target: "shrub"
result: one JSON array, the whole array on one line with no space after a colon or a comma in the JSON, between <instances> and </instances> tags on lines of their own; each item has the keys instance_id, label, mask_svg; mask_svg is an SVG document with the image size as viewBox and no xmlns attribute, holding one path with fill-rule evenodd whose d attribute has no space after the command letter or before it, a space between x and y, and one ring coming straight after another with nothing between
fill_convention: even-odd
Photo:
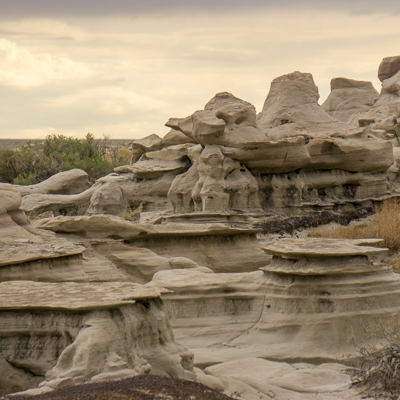
<instances>
[{"instance_id":1,"label":"shrub","mask_svg":"<svg viewBox=\"0 0 400 400\"><path fill-rule=\"evenodd\" d=\"M105 143L94 138L93 134L88 133L82 141L78 139L55 134L47 136L43 141L38 141L34 144L29 143L18 150L0 149L0 181L9 183L20 184L30 184L37 183L44 180L57 173L75 168L79 168L86 171L92 181L111 172L114 167L126 163L126 158L120 157L111 161L107 154L110 143L107 138L103 139Z\"/></svg>"},{"instance_id":2,"label":"shrub","mask_svg":"<svg viewBox=\"0 0 400 400\"><path fill-rule=\"evenodd\" d=\"M353 369L349 371L352 376L353 385L362 387L367 391L368 396L379 396L373 398L388 399L398 399L398 394L400 390L400 342L399 325L398 321L394 320L384 324L379 324L373 333L376 338L384 341L384 345L380 349L370 346L358 346L358 355L354 362L355 364Z\"/></svg>"}]
</instances>

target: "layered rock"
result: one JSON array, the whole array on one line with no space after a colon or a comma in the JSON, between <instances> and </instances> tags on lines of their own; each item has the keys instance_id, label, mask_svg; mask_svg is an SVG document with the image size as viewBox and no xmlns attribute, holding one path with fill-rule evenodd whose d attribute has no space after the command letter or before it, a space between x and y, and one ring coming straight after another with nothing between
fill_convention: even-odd
<instances>
[{"instance_id":1,"label":"layered rock","mask_svg":"<svg viewBox=\"0 0 400 400\"><path fill-rule=\"evenodd\" d=\"M191 224L183 223L147 224L137 224L117 217L101 215L96 216L66 217L58 217L47 220L40 220L34 223L38 227L56 232L73 233L95 238L120 238L132 243L136 247L147 248L164 257L186 257L195 261L200 265L209 267L218 272L238 272L253 271L266 264L267 259L259 247L255 234L260 230L238 227L232 227L222 224ZM252 257L247 257L250 252Z\"/></svg>"},{"instance_id":2,"label":"layered rock","mask_svg":"<svg viewBox=\"0 0 400 400\"><path fill-rule=\"evenodd\" d=\"M159 290L131 283L57 283L59 284L22 282L0 282L2 295L0 302L0 346L2 394L31 387L34 378L36 382L42 380L41 388L30 393L44 392L56 388L76 383L121 378L147 372L181 378L196 377L193 373L183 369L179 353L187 350L175 342L172 331L164 313Z\"/></svg>"},{"instance_id":3,"label":"layered rock","mask_svg":"<svg viewBox=\"0 0 400 400\"><path fill-rule=\"evenodd\" d=\"M49 281L67 281L84 279L84 271L82 267L82 255L84 247L73 244L64 239L55 238L50 232L46 232L35 229L30 223L24 213L19 209L21 202L20 192L16 188L8 187L0 190L0 246L1 250L0 269L0 281L25 279Z\"/></svg>"},{"instance_id":4,"label":"layered rock","mask_svg":"<svg viewBox=\"0 0 400 400\"><path fill-rule=\"evenodd\" d=\"M355 351L351 339L358 343L366 342L373 337L374 328L379 321L383 322L398 317L400 310L400 278L390 267L379 262L372 262L367 256L382 253L382 249L362 245L375 243L377 240L355 241L306 238L308 239L284 239L263 249L274 256L271 264L264 268L267 289L262 314L259 320L250 331L230 342L233 345L247 345L247 355L254 350L259 355L276 359L297 360L311 360L336 359Z\"/></svg>"}]
</instances>

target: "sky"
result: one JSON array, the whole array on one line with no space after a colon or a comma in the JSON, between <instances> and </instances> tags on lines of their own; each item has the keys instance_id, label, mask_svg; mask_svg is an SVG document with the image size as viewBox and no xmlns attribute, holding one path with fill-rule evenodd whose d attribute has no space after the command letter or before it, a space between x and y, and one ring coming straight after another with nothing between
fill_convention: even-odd
<instances>
[{"instance_id":1,"label":"sky","mask_svg":"<svg viewBox=\"0 0 400 400\"><path fill-rule=\"evenodd\" d=\"M62 0L0 0L0 139L40 139L50 134L83 137L89 132L101 139L104 135L116 139L136 139L155 133L162 137L170 130L163 125L170 117L185 117L200 109L218 92L227 91L253 104L260 113L273 78L295 71L311 72L319 89L321 105L330 92L330 79L338 77L372 81L376 89L380 90L377 71L382 58L400 54L400 2L396 0L306 0L146 0Z\"/></svg>"}]
</instances>

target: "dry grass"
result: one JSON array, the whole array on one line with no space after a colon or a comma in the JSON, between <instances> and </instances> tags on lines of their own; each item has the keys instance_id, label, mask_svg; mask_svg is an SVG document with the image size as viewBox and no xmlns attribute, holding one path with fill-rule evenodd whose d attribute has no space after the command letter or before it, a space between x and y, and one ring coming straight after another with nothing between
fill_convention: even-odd
<instances>
[{"instance_id":1,"label":"dry grass","mask_svg":"<svg viewBox=\"0 0 400 400\"><path fill-rule=\"evenodd\" d=\"M327 229L320 228L310 233L310 236L319 237L344 238L352 239L369 238L380 238L384 239L383 246L395 251L400 250L400 205L397 199L393 198L383 202L374 209L375 213L374 217L368 222L359 225L339 226L329 232ZM400 269L400 254L396 259L395 263L398 269Z\"/></svg>"}]
</instances>

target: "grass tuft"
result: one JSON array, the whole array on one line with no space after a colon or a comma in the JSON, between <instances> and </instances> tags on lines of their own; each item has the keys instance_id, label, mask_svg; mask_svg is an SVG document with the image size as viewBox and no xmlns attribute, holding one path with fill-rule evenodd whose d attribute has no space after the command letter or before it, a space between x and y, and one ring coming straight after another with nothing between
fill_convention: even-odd
<instances>
[{"instance_id":1,"label":"grass tuft","mask_svg":"<svg viewBox=\"0 0 400 400\"><path fill-rule=\"evenodd\" d=\"M346 226L339 226L334 229L329 231L325 228L312 231L310 236L317 237L344 238L353 239L375 238L379 238L383 239L383 246L388 248L393 251L397 251L400 250L400 205L396 197L383 202L374 208L375 214L373 219L363 224ZM397 263L400 268L400 256L399 254Z\"/></svg>"}]
</instances>

